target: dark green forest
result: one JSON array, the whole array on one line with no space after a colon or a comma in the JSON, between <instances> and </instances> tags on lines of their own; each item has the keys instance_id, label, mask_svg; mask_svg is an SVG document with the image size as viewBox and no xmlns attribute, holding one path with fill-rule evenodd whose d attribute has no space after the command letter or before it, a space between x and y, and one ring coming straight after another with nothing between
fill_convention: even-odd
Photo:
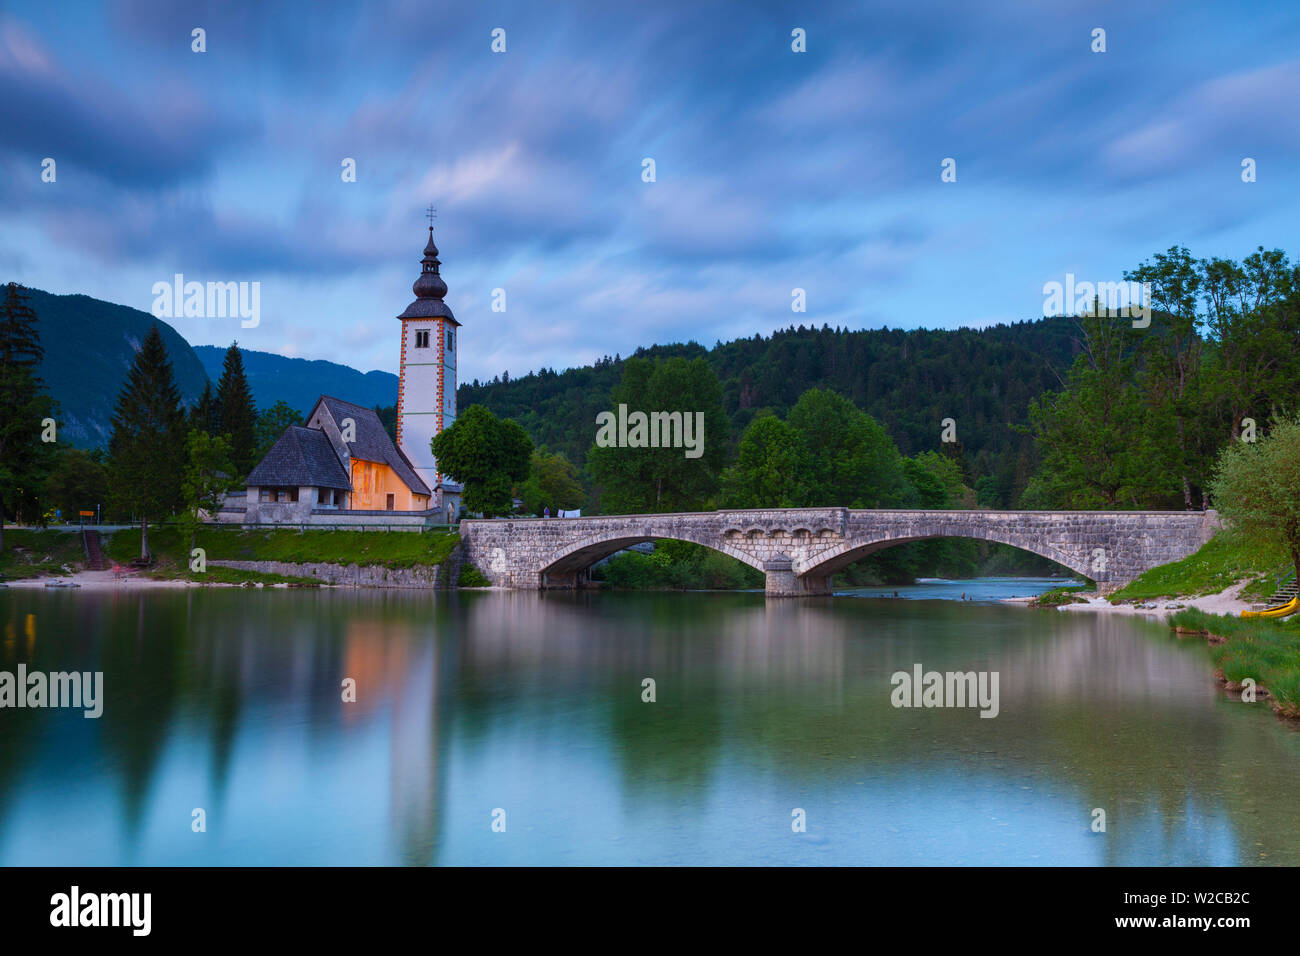
<instances>
[{"instance_id":1,"label":"dark green forest","mask_svg":"<svg viewBox=\"0 0 1300 956\"><path fill-rule=\"evenodd\" d=\"M801 326L705 348L695 343L639 348L632 357L654 360L703 357L719 378L730 429L725 456L730 460L744 428L764 410L783 418L809 388L829 389L847 398L883 426L904 456L941 448L942 420L951 417L957 424L957 444L968 481L974 488L984 478L983 496L989 505L1011 506L1037 468L1033 438L1012 428L1027 424L1030 400L1059 387L1080 349L1081 329L1074 318L1048 318L1000 325L981 330L850 330ZM617 356L563 372L544 369L513 380L508 373L488 383L475 381L457 390L460 408L482 403L500 417L517 419L538 443L582 466L592 443L596 414L610 407L610 394L621 381L626 360Z\"/></svg>"},{"instance_id":2,"label":"dark green forest","mask_svg":"<svg viewBox=\"0 0 1300 956\"><path fill-rule=\"evenodd\" d=\"M522 424L536 442L578 466L597 503L625 511L624 504L601 500L602 478L590 457L597 413L615 406L627 389L629 367L702 361L717 379L727 431L719 459L734 462L748 428L769 415L783 420L809 390L831 392L849 401L841 416L865 413L905 459L934 450L953 460L976 506L1081 509L1198 509L1212 506L1210 488L1215 462L1229 443L1254 437L1300 406L1300 270L1282 250L1258 248L1240 260L1194 257L1186 248L1173 247L1135 266L1123 278L1147 287L1146 317L1114 314L1098 302L1071 302L1074 315L1013 323L979 330L849 330L797 327L705 348L697 344L658 346L560 373L547 369L522 377L461 386L460 407L478 404ZM775 480L777 474L803 475L789 455L792 436L766 423L748 451L747 477L769 488L756 497L786 506L848 504L842 487L831 498ZM661 489L651 496L645 483L657 465L618 478L619 498L649 507L663 502ZM874 494L857 497L878 507L908 498L881 485ZM700 461L695 472L717 472L718 464ZM808 448L813 458L835 452L833 448ZM693 481L687 468L670 485ZM727 500L703 494L703 507ZM711 407L702 391L694 408Z\"/></svg>"}]
</instances>

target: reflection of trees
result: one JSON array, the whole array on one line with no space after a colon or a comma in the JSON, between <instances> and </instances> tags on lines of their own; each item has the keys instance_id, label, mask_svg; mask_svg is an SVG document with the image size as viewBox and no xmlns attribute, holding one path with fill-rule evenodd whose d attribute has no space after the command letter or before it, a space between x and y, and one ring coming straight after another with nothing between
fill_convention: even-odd
<instances>
[{"instance_id":1,"label":"reflection of trees","mask_svg":"<svg viewBox=\"0 0 1300 956\"><path fill-rule=\"evenodd\" d=\"M612 757L628 804L703 805L731 764L782 777L796 786L949 779L999 792L1036 791L1077 807L1081 833L1094 806L1106 808L1110 831L1099 848L1108 863L1184 861L1202 852L1206 821L1228 820L1240 862L1300 862L1291 796L1300 762L1300 733L1282 731L1271 717L1217 697L1203 645L1176 645L1163 627L1101 616L931 602L846 599L767 600L760 594L428 593L347 591L241 591L213 589L142 594L8 595L0 614L0 667L12 670L20 658L37 670L105 670L105 717L89 722L75 712L17 710L0 713L0 828L9 822L13 800L37 759L56 747L61 759L41 761L42 786L77 787L99 765L118 778L125 843L133 844L167 742L206 734L212 791L185 793L186 806L159 808L184 833L192 806L219 807L241 740L289 733L295 757L335 761L379 722L388 740L388 831L397 857L407 864L437 863L449 788L446 756L454 747L468 761L525 732L562 762L573 747L593 748ZM890 674L919 662L928 670L998 670L1002 716L983 721L974 710L899 710L890 706ZM360 780L327 796L370 801L373 781ZM1137 859L1125 835L1138 829L1157 859ZM28 607L36 610L39 633L29 650L21 625ZM359 701L341 704L340 680L357 678ZM640 701L644 677L656 680L657 703ZM357 805L357 815L371 818L379 808Z\"/></svg>"},{"instance_id":2,"label":"reflection of trees","mask_svg":"<svg viewBox=\"0 0 1300 956\"><path fill-rule=\"evenodd\" d=\"M113 611L103 619L101 645L105 706L99 722L104 747L114 758L120 774L122 795L121 811L126 845L134 844L150 785L182 697L188 644L184 595L173 593L129 593L113 595ZM177 823L183 827L190 808L178 808Z\"/></svg>"},{"instance_id":3,"label":"reflection of trees","mask_svg":"<svg viewBox=\"0 0 1300 956\"><path fill-rule=\"evenodd\" d=\"M1170 647L1165 627L1112 617L932 602L768 600L758 595L531 595L488 595L474 605L467 630L472 634L458 679L458 719L476 728L473 739L483 739L491 724L526 717L492 700L493 688L547 683L547 695L529 694L529 711L570 705L580 693L603 700L626 788L672 790L697 800L724 755L774 764L773 773L816 780L913 773L977 774L1018 787L1076 794L1082 832L1095 805L1107 809L1111 839L1103 842L1108 863L1135 863L1116 834L1154 813L1169 837L1170 859L1186 858L1173 842L1217 814L1231 822L1243 863L1257 862L1256 842L1276 848L1280 837L1298 829L1286 776L1300 768L1300 734L1279 734L1274 722L1241 711L1225 721L1204 652ZM891 674L920 662L928 670L998 670L1002 716L980 719L975 710L896 710L889 702ZM1234 769L1234 753L1259 753L1261 747L1276 756L1263 771L1273 780L1260 792L1249 783L1263 768ZM640 702L640 679L656 678L658 704Z\"/></svg>"},{"instance_id":4,"label":"reflection of trees","mask_svg":"<svg viewBox=\"0 0 1300 956\"><path fill-rule=\"evenodd\" d=\"M390 824L396 851L407 864L427 864L435 858L440 822L441 786L438 759L448 721L439 718L450 703L437 684L454 670L456 616L448 609L454 597L416 592L362 591L273 592L251 595L255 607L239 615L236 629L213 624L227 616L213 607L206 616L208 693L216 763L224 735L217 736L223 701L244 701L257 712L255 719L281 725L300 723L308 728L306 745L321 760L337 759L337 736L379 720L389 723L391 777L388 781ZM357 702L345 704L340 700L344 677L357 681ZM218 602L230 592L211 592Z\"/></svg>"}]
</instances>

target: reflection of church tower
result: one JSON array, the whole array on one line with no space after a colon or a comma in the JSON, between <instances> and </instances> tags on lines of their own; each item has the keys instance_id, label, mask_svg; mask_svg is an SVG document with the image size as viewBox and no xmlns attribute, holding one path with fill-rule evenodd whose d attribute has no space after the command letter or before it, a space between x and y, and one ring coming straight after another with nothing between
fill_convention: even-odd
<instances>
[{"instance_id":1,"label":"reflection of church tower","mask_svg":"<svg viewBox=\"0 0 1300 956\"><path fill-rule=\"evenodd\" d=\"M448 288L439 273L440 260L430 224L428 242L424 250L421 273L413 285L416 298L398 318L402 321L402 336L397 411L397 444L423 480L434 492L433 507L442 507L444 492L443 483L453 480L440 473L430 446L431 438L454 423L456 411L456 332L460 324L444 301Z\"/></svg>"}]
</instances>

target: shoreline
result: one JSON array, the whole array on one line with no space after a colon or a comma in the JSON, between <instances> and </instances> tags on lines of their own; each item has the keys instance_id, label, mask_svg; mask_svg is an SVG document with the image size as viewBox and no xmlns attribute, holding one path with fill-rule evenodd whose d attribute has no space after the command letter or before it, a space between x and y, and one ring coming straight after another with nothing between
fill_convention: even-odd
<instances>
[{"instance_id":1,"label":"shoreline","mask_svg":"<svg viewBox=\"0 0 1300 956\"><path fill-rule=\"evenodd\" d=\"M158 589L212 588L266 588L294 589L294 585L286 582L266 583L201 582L179 579L157 579L131 574L116 575L110 570L95 571L82 569L68 575L50 575L0 582L0 586L15 589L45 589L48 582L74 583L79 590L103 591L108 590L134 591ZM1252 602L1240 600L1235 593L1246 584L1244 580L1235 583L1217 594L1159 599L1158 607L1148 608L1129 603L1114 605L1104 598L1095 596L1081 602L1058 605L1055 611L1087 611L1109 614L1155 616L1167 617L1178 610L1195 608L1211 614L1238 614L1255 606ZM1038 596L1000 598L998 604L1031 606ZM346 586L320 582L316 587L333 588ZM477 591L504 590L495 587L467 589Z\"/></svg>"},{"instance_id":2,"label":"shoreline","mask_svg":"<svg viewBox=\"0 0 1300 956\"><path fill-rule=\"evenodd\" d=\"M1089 597L1085 601L1062 604L1054 609L1061 611L1085 611L1132 616L1160 616L1166 618L1180 610L1195 609L1211 614L1239 615L1241 611L1255 608L1255 603L1240 599L1237 592L1249 582L1242 580L1215 594L1171 597L1150 600L1142 603L1158 605L1154 607L1142 607L1134 603L1111 604L1105 597L1097 596ZM1006 598L1002 602L1029 605L1037 598Z\"/></svg>"},{"instance_id":3,"label":"shoreline","mask_svg":"<svg viewBox=\"0 0 1300 956\"><path fill-rule=\"evenodd\" d=\"M286 583L259 583L243 584L227 582L198 582L179 579L155 579L132 574L115 575L112 570L80 570L70 575L50 576L17 579L3 582L4 586L10 589L22 589L45 590L48 582L73 583L77 588L59 587L48 590L135 591L159 589L209 588L214 587L233 588L254 587L290 589L290 585Z\"/></svg>"}]
</instances>

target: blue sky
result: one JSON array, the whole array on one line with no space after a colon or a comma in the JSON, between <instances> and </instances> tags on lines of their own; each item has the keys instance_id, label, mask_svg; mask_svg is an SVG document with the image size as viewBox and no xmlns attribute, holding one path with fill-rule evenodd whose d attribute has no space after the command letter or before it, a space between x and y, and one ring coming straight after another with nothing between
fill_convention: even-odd
<instances>
[{"instance_id":1,"label":"blue sky","mask_svg":"<svg viewBox=\"0 0 1300 956\"><path fill-rule=\"evenodd\" d=\"M198 3L69 4L40 1L0 6L0 277L59 293L79 292L149 310L153 284L181 271L189 280L261 282L261 325L245 330L233 319L169 319L193 343L229 344L395 371L399 322L419 267L427 203L434 202L448 301L461 321L462 379L576 365L642 345L695 339L705 345L801 323L856 328L980 325L1041 315L1045 281L1109 281L1174 243L1202 256L1243 257L1257 246L1295 248L1300 196L1300 5L1292 3L770 3ZM191 52L192 28L207 30L207 53ZM940 182L943 158L957 159L957 182ZM57 182L41 182L42 158L57 160ZM1241 182L1242 158L1257 161L1257 182ZM342 182L341 161L357 160L357 183ZM793 288L806 289L807 312L791 312ZM791 51L792 29L806 30L807 53ZM1092 30L1106 30L1106 53L1092 53ZM491 51L493 29L506 30L506 53ZM494 288L506 289L506 312L491 311ZM643 158L656 160L656 182L642 182Z\"/></svg>"}]
</instances>

